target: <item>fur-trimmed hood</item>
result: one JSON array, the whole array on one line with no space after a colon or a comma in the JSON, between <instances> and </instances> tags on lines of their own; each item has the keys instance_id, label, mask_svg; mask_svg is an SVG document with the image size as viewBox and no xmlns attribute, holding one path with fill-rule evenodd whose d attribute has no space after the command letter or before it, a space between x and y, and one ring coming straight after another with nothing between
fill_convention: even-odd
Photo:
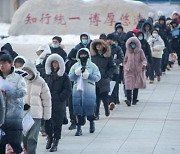
<instances>
[{"instance_id":1,"label":"fur-trimmed hood","mask_svg":"<svg viewBox=\"0 0 180 154\"><path fill-rule=\"evenodd\" d=\"M139 52L140 49L141 51L141 44L137 37L132 37L128 39L126 43L126 47L127 51L134 52ZM136 44L136 48L134 50L130 47L130 43L132 43L132 42Z\"/></svg>"},{"instance_id":2,"label":"fur-trimmed hood","mask_svg":"<svg viewBox=\"0 0 180 154\"><path fill-rule=\"evenodd\" d=\"M102 45L104 48L103 56L106 57L110 57L111 55L111 48L110 47L104 40L100 39L96 39L94 40L93 40L90 46L90 50L91 56L95 56L98 52L96 48L97 43L98 44L102 44Z\"/></svg>"},{"instance_id":3,"label":"fur-trimmed hood","mask_svg":"<svg viewBox=\"0 0 180 154\"><path fill-rule=\"evenodd\" d=\"M60 55L56 54L53 54L49 56L46 61L45 66L45 71L47 75L50 75L52 72L52 63L53 61L57 61L59 64L59 69L57 73L59 77L64 75L65 71L65 64L63 59Z\"/></svg>"}]
</instances>

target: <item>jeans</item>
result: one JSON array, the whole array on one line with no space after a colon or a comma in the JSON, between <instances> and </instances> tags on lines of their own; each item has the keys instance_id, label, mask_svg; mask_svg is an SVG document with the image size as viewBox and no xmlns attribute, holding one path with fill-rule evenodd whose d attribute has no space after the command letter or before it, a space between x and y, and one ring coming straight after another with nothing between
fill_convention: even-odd
<instances>
[{"instance_id":1,"label":"jeans","mask_svg":"<svg viewBox=\"0 0 180 154\"><path fill-rule=\"evenodd\" d=\"M23 141L24 147L28 153L29 154L36 154L37 143L38 141L38 137L41 125L41 119L38 119L34 118L32 119L36 122L34 124L30 130L25 137L24 135L23 137Z\"/></svg>"}]
</instances>

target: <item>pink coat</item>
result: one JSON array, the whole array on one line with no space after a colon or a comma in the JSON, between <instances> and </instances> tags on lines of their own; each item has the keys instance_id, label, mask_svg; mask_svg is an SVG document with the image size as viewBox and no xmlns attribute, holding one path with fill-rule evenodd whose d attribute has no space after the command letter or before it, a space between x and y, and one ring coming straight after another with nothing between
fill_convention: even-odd
<instances>
[{"instance_id":1,"label":"pink coat","mask_svg":"<svg viewBox=\"0 0 180 154\"><path fill-rule=\"evenodd\" d=\"M132 37L128 39L126 43L126 52L124 60L124 72L125 84L126 90L132 90L136 88L146 88L146 81L145 72L142 68L147 65L147 60L142 49L141 48L141 44L139 40L135 37ZM131 49L130 44L132 42L136 44L136 48L135 49Z\"/></svg>"}]
</instances>

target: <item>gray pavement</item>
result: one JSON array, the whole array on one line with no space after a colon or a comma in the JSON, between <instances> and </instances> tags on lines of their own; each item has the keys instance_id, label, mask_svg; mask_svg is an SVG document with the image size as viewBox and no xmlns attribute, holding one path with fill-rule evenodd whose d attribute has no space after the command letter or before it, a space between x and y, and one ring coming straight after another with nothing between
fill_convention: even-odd
<instances>
[{"instance_id":1,"label":"gray pavement","mask_svg":"<svg viewBox=\"0 0 180 154\"><path fill-rule=\"evenodd\" d=\"M144 90L140 90L139 97L140 102L135 106L127 107L124 101L125 97L123 95L122 88L121 84L120 96L121 104L116 106L116 107L111 113L110 117L105 117L104 112L103 106L101 104L101 111L100 120L96 121L96 130L94 134L89 134L89 125L88 121L83 128L83 136L78 137L74 135L76 130L68 131L68 125L63 126L62 137L59 143L58 151L53 153L68 154L180 154L180 68L176 65L173 69L162 76L162 80L158 84L157 80L153 85L150 85L147 80L147 88ZM45 150L46 139L39 134L39 140L38 145L37 154L49 154L48 150Z\"/></svg>"}]
</instances>

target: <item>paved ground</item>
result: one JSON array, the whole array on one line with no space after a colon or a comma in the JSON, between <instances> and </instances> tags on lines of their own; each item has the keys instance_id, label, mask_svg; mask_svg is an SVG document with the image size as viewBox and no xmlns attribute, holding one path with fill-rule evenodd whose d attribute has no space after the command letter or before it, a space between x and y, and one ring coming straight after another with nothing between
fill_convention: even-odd
<instances>
[{"instance_id":1,"label":"paved ground","mask_svg":"<svg viewBox=\"0 0 180 154\"><path fill-rule=\"evenodd\" d=\"M100 120L96 121L96 131L93 135L89 133L89 123L87 122L83 129L83 136L78 137L74 135L76 130L68 131L68 125L63 127L63 134L59 144L58 151L54 153L67 154L180 154L180 96L180 67L175 66L172 71L167 72L167 74L163 76L161 82L153 84L154 85L147 84L147 89L140 91L139 96L140 103L135 106L127 107L123 101L125 99L121 91L121 105L117 105L114 111L111 112L111 116L107 118L104 114L103 108L101 106L101 113ZM42 154L51 153L44 149L46 143L45 138L40 135L39 140L37 154Z\"/></svg>"}]
</instances>

